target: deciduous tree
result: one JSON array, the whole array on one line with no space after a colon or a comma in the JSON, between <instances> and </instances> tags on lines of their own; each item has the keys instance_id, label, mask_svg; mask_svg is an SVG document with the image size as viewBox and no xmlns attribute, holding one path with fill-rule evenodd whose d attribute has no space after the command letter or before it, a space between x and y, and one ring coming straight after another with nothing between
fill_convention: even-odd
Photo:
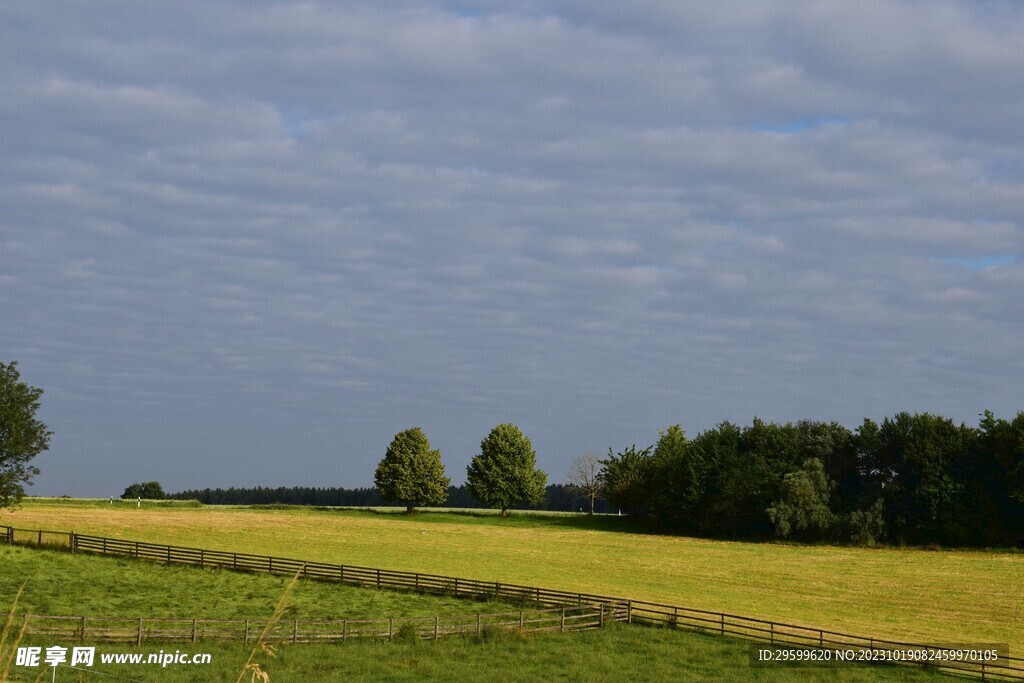
<instances>
[{"instance_id":1,"label":"deciduous tree","mask_svg":"<svg viewBox=\"0 0 1024 683\"><path fill-rule=\"evenodd\" d=\"M131 499L140 498L148 500L161 500L167 497L160 483L155 481L150 482L134 483L127 487L120 498L124 499Z\"/></svg>"},{"instance_id":2,"label":"deciduous tree","mask_svg":"<svg viewBox=\"0 0 1024 683\"><path fill-rule=\"evenodd\" d=\"M39 474L39 469L29 464L32 459L48 448L52 434L44 423L36 418L43 390L21 382L16 361L9 363L0 362L0 509L16 504L24 494L24 485L30 485L32 477Z\"/></svg>"},{"instance_id":3,"label":"deciduous tree","mask_svg":"<svg viewBox=\"0 0 1024 683\"><path fill-rule=\"evenodd\" d=\"M571 488L586 498L589 504L589 514L593 515L596 499L602 496L603 484L599 476L601 463L597 455L591 452L587 452L573 459L568 474L569 483Z\"/></svg>"},{"instance_id":4,"label":"deciduous tree","mask_svg":"<svg viewBox=\"0 0 1024 683\"><path fill-rule=\"evenodd\" d=\"M386 499L397 500L405 504L409 513L413 512L417 506L443 505L446 499L450 480L445 474L440 451L431 449L428 439L418 426L396 434L375 472L375 485Z\"/></svg>"},{"instance_id":5,"label":"deciduous tree","mask_svg":"<svg viewBox=\"0 0 1024 683\"><path fill-rule=\"evenodd\" d=\"M489 506L501 509L502 516L508 516L508 508L520 503L535 504L543 501L547 477L546 473L536 468L536 455L529 440L516 425L507 423L495 426L481 444L481 453L473 458L467 469L467 487L472 494Z\"/></svg>"}]
</instances>

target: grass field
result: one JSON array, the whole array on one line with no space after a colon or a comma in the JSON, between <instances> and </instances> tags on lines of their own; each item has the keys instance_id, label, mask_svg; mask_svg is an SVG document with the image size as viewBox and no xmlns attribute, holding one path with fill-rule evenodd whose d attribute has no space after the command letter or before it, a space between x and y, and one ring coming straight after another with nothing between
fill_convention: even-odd
<instances>
[{"instance_id":1,"label":"grass field","mask_svg":"<svg viewBox=\"0 0 1024 683\"><path fill-rule=\"evenodd\" d=\"M620 681L706 680L765 681L807 680L838 682L939 680L917 669L888 667L828 669L807 667L757 670L748 664L748 642L687 632L639 626L615 625L602 630L567 634L486 634L484 638L456 638L433 642L388 642L380 640L328 645L277 645L274 657L259 652L256 659L273 681L313 680L462 681ZM286 578L64 553L0 545L0 607L8 606L19 585L25 584L17 612L90 615L201 616L212 618L263 618L270 615L287 582ZM508 605L310 582L300 582L290 595L284 618L375 617L464 613L508 610ZM99 674L133 680L186 681L234 681L250 653L241 643L147 643L142 647L96 643L97 653L149 653L181 651L212 654L210 666L95 665L89 675L58 668L54 681L95 680ZM18 668L11 669L11 681L39 680L46 667ZM19 645L77 645L28 638Z\"/></svg>"},{"instance_id":2,"label":"grass field","mask_svg":"<svg viewBox=\"0 0 1024 683\"><path fill-rule=\"evenodd\" d=\"M126 559L70 554L58 551L0 546L0 608L10 602L20 586L25 585L18 606L19 613L52 615L235 619L266 619L271 615L289 580L288 576L244 573L184 566L169 566ZM306 619L382 618L507 612L513 609L506 603L360 588L310 580L298 582L292 591L283 619Z\"/></svg>"},{"instance_id":3,"label":"grass field","mask_svg":"<svg viewBox=\"0 0 1024 683\"><path fill-rule=\"evenodd\" d=\"M118 507L53 505L32 502L12 513L0 513L0 523L130 538L139 540L461 576L664 601L681 605L830 628L851 633L917 641L1010 643L1013 654L1024 650L1024 553L876 549L727 542L631 533L618 517L599 517L518 515L508 520L490 516L431 513L410 517L354 511L260 510L215 507L134 509Z\"/></svg>"},{"instance_id":4,"label":"grass field","mask_svg":"<svg viewBox=\"0 0 1024 683\"><path fill-rule=\"evenodd\" d=\"M568 682L645 681L818 681L824 683L841 683L955 680L928 674L916 668L886 667L814 668L805 666L788 668L751 668L748 663L748 645L738 641L686 632L633 626L620 626L607 629L566 634L504 635L492 639L462 638L420 642L359 641L332 645L285 645L277 648L273 658L261 653L255 658L273 682L346 680L404 682L426 681L507 682L563 681ZM92 671L125 679L181 683L199 681L235 681L250 652L240 644L200 643L193 645L164 645L165 652L210 653L213 659L209 666L95 665ZM161 651L156 644L141 647L97 644L97 654L118 652L151 654ZM32 669L12 667L11 681L37 681L44 667ZM58 681L118 680L93 674L85 676L64 669L54 679ZM23 644L47 646L53 643L27 641ZM42 680L51 680L48 670Z\"/></svg>"}]
</instances>

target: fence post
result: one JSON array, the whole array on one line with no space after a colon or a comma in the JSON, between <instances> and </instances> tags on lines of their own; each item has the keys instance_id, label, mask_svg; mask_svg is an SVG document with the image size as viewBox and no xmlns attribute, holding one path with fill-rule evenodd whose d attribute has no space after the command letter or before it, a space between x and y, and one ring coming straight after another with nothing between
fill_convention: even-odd
<instances>
[{"instance_id":1,"label":"fence post","mask_svg":"<svg viewBox=\"0 0 1024 683\"><path fill-rule=\"evenodd\" d=\"M43 534L42 530L38 530L38 540L37 545L40 546L42 545L42 534Z\"/></svg>"},{"instance_id":2,"label":"fence post","mask_svg":"<svg viewBox=\"0 0 1024 683\"><path fill-rule=\"evenodd\" d=\"M138 621L137 646L141 646L143 639L143 618L140 617Z\"/></svg>"},{"instance_id":3,"label":"fence post","mask_svg":"<svg viewBox=\"0 0 1024 683\"><path fill-rule=\"evenodd\" d=\"M823 648L823 630L819 630L819 648Z\"/></svg>"},{"instance_id":4,"label":"fence post","mask_svg":"<svg viewBox=\"0 0 1024 683\"><path fill-rule=\"evenodd\" d=\"M273 573L273 558L272 556L268 558L268 573Z\"/></svg>"},{"instance_id":5,"label":"fence post","mask_svg":"<svg viewBox=\"0 0 1024 683\"><path fill-rule=\"evenodd\" d=\"M773 646L774 644L774 634L775 626L774 622L770 622L770 642Z\"/></svg>"},{"instance_id":6,"label":"fence post","mask_svg":"<svg viewBox=\"0 0 1024 683\"><path fill-rule=\"evenodd\" d=\"M348 634L348 619L343 620L343 641L347 640Z\"/></svg>"},{"instance_id":7,"label":"fence post","mask_svg":"<svg viewBox=\"0 0 1024 683\"><path fill-rule=\"evenodd\" d=\"M171 562L171 550L170 546L166 546L166 561L169 565Z\"/></svg>"},{"instance_id":8,"label":"fence post","mask_svg":"<svg viewBox=\"0 0 1024 683\"><path fill-rule=\"evenodd\" d=\"M604 628L605 622L605 616L604 603L600 603L600 610L599 625Z\"/></svg>"},{"instance_id":9,"label":"fence post","mask_svg":"<svg viewBox=\"0 0 1024 683\"><path fill-rule=\"evenodd\" d=\"M81 618L81 628L80 641L84 643L85 642L86 626L86 621L87 617L83 615Z\"/></svg>"},{"instance_id":10,"label":"fence post","mask_svg":"<svg viewBox=\"0 0 1024 683\"><path fill-rule=\"evenodd\" d=\"M720 617L720 631L721 635L724 635L725 631L725 614L721 612Z\"/></svg>"},{"instance_id":11,"label":"fence post","mask_svg":"<svg viewBox=\"0 0 1024 683\"><path fill-rule=\"evenodd\" d=\"M102 542L102 554L106 555L107 553L107 541L106 537L103 537Z\"/></svg>"},{"instance_id":12,"label":"fence post","mask_svg":"<svg viewBox=\"0 0 1024 683\"><path fill-rule=\"evenodd\" d=\"M520 612L519 627L521 631L524 629L524 612L522 609Z\"/></svg>"},{"instance_id":13,"label":"fence post","mask_svg":"<svg viewBox=\"0 0 1024 683\"><path fill-rule=\"evenodd\" d=\"M476 627L476 633L478 637L482 635L482 624L481 615L477 613L476 622L477 622Z\"/></svg>"},{"instance_id":14,"label":"fence post","mask_svg":"<svg viewBox=\"0 0 1024 683\"><path fill-rule=\"evenodd\" d=\"M197 642L197 619L192 619L192 641L193 643Z\"/></svg>"},{"instance_id":15,"label":"fence post","mask_svg":"<svg viewBox=\"0 0 1024 683\"><path fill-rule=\"evenodd\" d=\"M69 532L68 538L69 548L72 553L74 553L74 532L72 531L73 532Z\"/></svg>"},{"instance_id":16,"label":"fence post","mask_svg":"<svg viewBox=\"0 0 1024 683\"><path fill-rule=\"evenodd\" d=\"M292 642L294 643L298 642L298 619L293 620L293 637Z\"/></svg>"},{"instance_id":17,"label":"fence post","mask_svg":"<svg viewBox=\"0 0 1024 683\"><path fill-rule=\"evenodd\" d=\"M419 581L420 577L418 573L417 574L416 572L414 581L415 589L417 592L419 589Z\"/></svg>"},{"instance_id":18,"label":"fence post","mask_svg":"<svg viewBox=\"0 0 1024 683\"><path fill-rule=\"evenodd\" d=\"M560 626L560 631L564 633L565 631L565 627L566 609L564 606L561 611Z\"/></svg>"},{"instance_id":19,"label":"fence post","mask_svg":"<svg viewBox=\"0 0 1024 683\"><path fill-rule=\"evenodd\" d=\"M203 549L200 549L200 563L201 567L205 566L205 562L204 551Z\"/></svg>"},{"instance_id":20,"label":"fence post","mask_svg":"<svg viewBox=\"0 0 1024 683\"><path fill-rule=\"evenodd\" d=\"M340 564L339 569L339 582L344 583L344 578L345 566Z\"/></svg>"},{"instance_id":21,"label":"fence post","mask_svg":"<svg viewBox=\"0 0 1024 683\"><path fill-rule=\"evenodd\" d=\"M439 616L435 616L434 635L434 640L438 639L439 635Z\"/></svg>"},{"instance_id":22,"label":"fence post","mask_svg":"<svg viewBox=\"0 0 1024 683\"><path fill-rule=\"evenodd\" d=\"M458 597L459 587L458 580L457 576L454 580L454 595Z\"/></svg>"},{"instance_id":23,"label":"fence post","mask_svg":"<svg viewBox=\"0 0 1024 683\"><path fill-rule=\"evenodd\" d=\"M394 636L394 619L390 617L389 622L389 640L393 640Z\"/></svg>"},{"instance_id":24,"label":"fence post","mask_svg":"<svg viewBox=\"0 0 1024 683\"><path fill-rule=\"evenodd\" d=\"M381 570L377 568L376 573L376 586L379 590L381 587Z\"/></svg>"},{"instance_id":25,"label":"fence post","mask_svg":"<svg viewBox=\"0 0 1024 683\"><path fill-rule=\"evenodd\" d=\"M244 625L244 635L243 639L245 644L247 644L249 639L249 623L250 623L248 619L246 619Z\"/></svg>"},{"instance_id":26,"label":"fence post","mask_svg":"<svg viewBox=\"0 0 1024 683\"><path fill-rule=\"evenodd\" d=\"M627 623L632 623L632 601L627 599Z\"/></svg>"}]
</instances>

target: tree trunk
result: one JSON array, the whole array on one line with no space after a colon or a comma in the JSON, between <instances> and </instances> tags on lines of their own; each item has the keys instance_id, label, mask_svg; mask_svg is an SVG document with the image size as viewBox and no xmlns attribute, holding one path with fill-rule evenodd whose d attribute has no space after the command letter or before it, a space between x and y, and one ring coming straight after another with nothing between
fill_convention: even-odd
<instances>
[{"instance_id":1,"label":"tree trunk","mask_svg":"<svg viewBox=\"0 0 1024 683\"><path fill-rule=\"evenodd\" d=\"M502 506L501 512L501 516L506 519L509 515L508 514L507 508L503 507Z\"/></svg>"},{"instance_id":2,"label":"tree trunk","mask_svg":"<svg viewBox=\"0 0 1024 683\"><path fill-rule=\"evenodd\" d=\"M590 507L589 514L592 515L594 514L595 500L595 496L592 492L589 498Z\"/></svg>"},{"instance_id":3,"label":"tree trunk","mask_svg":"<svg viewBox=\"0 0 1024 683\"><path fill-rule=\"evenodd\" d=\"M412 514L415 510L415 506L412 504L407 504L407 507L406 514Z\"/></svg>"}]
</instances>

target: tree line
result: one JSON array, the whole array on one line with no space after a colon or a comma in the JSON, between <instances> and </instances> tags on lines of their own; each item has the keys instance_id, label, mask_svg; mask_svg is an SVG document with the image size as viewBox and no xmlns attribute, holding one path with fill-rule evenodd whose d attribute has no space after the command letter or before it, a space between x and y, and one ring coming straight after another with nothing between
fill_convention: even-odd
<instances>
[{"instance_id":1,"label":"tree line","mask_svg":"<svg viewBox=\"0 0 1024 683\"><path fill-rule=\"evenodd\" d=\"M546 484L547 474L536 468L536 456L529 438L515 425L506 423L495 426L481 443L481 453L474 457L467 469L467 483L455 488L445 473L440 451L433 449L420 427L410 428L396 434L376 469L373 488L350 489L301 487L208 489L183 491L170 496L179 499L195 499L207 504L289 504L335 506L377 506L390 502L400 502L411 513L418 507L439 506L500 509L503 516L507 516L509 509L522 508L557 510L576 510L582 492L572 487Z\"/></svg>"},{"instance_id":2,"label":"tree line","mask_svg":"<svg viewBox=\"0 0 1024 683\"><path fill-rule=\"evenodd\" d=\"M375 507L387 505L396 501L385 499L379 490L374 487L345 488L341 487L257 487L206 488L185 490L168 494L168 498L180 500L195 500L208 505L273 505L277 504L331 507ZM542 502L530 505L523 504L514 506L513 510L579 511L585 510L588 504L584 496L566 484L547 484ZM446 502L440 507L451 508L486 509L490 507L472 495L464 485L456 486L450 485L447 490ZM613 511L605 502L598 500L596 504L596 512Z\"/></svg>"},{"instance_id":3,"label":"tree line","mask_svg":"<svg viewBox=\"0 0 1024 683\"><path fill-rule=\"evenodd\" d=\"M1003 546L1024 543L1024 411L1011 420L999 419L986 410L976 428L928 413L900 413L879 423L867 419L853 431L837 423L808 421L780 424L756 420L743 428L726 421L689 439L679 424L662 431L656 443L646 448L631 447L602 459L599 476L605 497L613 505L641 517L658 530L717 537L748 538L780 537L809 541L827 540L869 545L876 543Z\"/></svg>"}]
</instances>

